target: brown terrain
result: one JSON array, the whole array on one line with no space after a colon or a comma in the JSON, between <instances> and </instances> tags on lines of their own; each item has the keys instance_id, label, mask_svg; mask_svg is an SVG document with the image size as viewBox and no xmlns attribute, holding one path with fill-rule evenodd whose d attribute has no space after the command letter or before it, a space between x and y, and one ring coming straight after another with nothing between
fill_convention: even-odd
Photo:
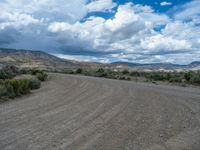
<instances>
[{"instance_id":1,"label":"brown terrain","mask_svg":"<svg viewBox=\"0 0 200 150\"><path fill-rule=\"evenodd\" d=\"M156 85L145 83L139 83L131 82L80 76L75 76L60 74L50 74L50 79L43 84L42 88L29 95L10 101L0 104L0 150L82 150L200 150L200 92L199 88L170 86L164 85Z\"/></svg>"},{"instance_id":2,"label":"brown terrain","mask_svg":"<svg viewBox=\"0 0 200 150\"><path fill-rule=\"evenodd\" d=\"M81 62L63 59L57 57L49 54L42 51L21 50L12 49L8 49L0 48L0 69L5 66L9 65L13 65L18 67L21 68L34 68L47 70L52 71L61 71L67 69L87 68L91 68L104 67L111 66L108 64L103 64L92 62Z\"/></svg>"}]
</instances>

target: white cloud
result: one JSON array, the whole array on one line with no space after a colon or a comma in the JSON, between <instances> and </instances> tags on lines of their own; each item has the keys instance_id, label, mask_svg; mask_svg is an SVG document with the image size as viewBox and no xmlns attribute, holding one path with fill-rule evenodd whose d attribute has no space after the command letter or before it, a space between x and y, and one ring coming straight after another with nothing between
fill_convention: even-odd
<instances>
[{"instance_id":1,"label":"white cloud","mask_svg":"<svg viewBox=\"0 0 200 150\"><path fill-rule=\"evenodd\" d=\"M0 25L0 29L2 30L8 27L20 28L21 27L27 26L31 24L37 24L42 23L43 20L36 19L32 16L27 14L17 13L13 12L15 13L13 13L4 12L0 14L0 21L1 19Z\"/></svg>"},{"instance_id":2,"label":"white cloud","mask_svg":"<svg viewBox=\"0 0 200 150\"><path fill-rule=\"evenodd\" d=\"M115 2L114 4L112 0L92 0L92 2L91 2L86 6L89 12L105 11L109 11L117 5Z\"/></svg>"},{"instance_id":3,"label":"white cloud","mask_svg":"<svg viewBox=\"0 0 200 150\"><path fill-rule=\"evenodd\" d=\"M141 42L141 47L146 50L148 50L148 52L154 51L154 52L158 51L156 52L163 51L161 52L168 51L185 50L191 49L191 47L190 43L183 39L176 39L170 36L165 36L161 34L157 34L157 35L145 38L146 39Z\"/></svg>"},{"instance_id":4,"label":"white cloud","mask_svg":"<svg viewBox=\"0 0 200 150\"><path fill-rule=\"evenodd\" d=\"M92 17L82 23L78 22L74 23L76 24L72 24L61 22L56 22L51 24L48 29L52 32L62 33L65 32L66 38L70 37L76 41L83 42L87 42L88 47L97 51L115 51L121 49L125 51L137 51L137 46L133 46L134 44L138 44L143 37L148 35L152 33L153 28L155 25L164 24L170 21L167 16L161 15L154 13L152 9L145 6L144 8L140 5L134 5L131 3L127 3L127 4L119 6L115 15L112 19L106 20L100 17ZM153 16L153 20L151 21L149 16ZM69 42L72 43L74 42Z\"/></svg>"},{"instance_id":5,"label":"white cloud","mask_svg":"<svg viewBox=\"0 0 200 150\"><path fill-rule=\"evenodd\" d=\"M199 48L200 40L200 29L198 25L200 23L199 10L199 1L193 1L180 7L171 18L165 14L157 13L154 9L149 6L145 6L137 4L129 3L117 6L112 0L96 0L91 1L85 0L39 0L34 0L30 1L22 0L5 0L0 2L1 13L0 16L0 46L4 46L18 48L37 49L56 50L59 55L56 56L73 59L90 60L94 61L107 62L111 60L115 60L145 62L172 62L176 61L182 63L184 62L183 56L188 57L185 62L192 60L198 60L200 56ZM107 19L93 15L85 18L89 12L99 12L115 14ZM69 51L77 54L70 57Z\"/></svg>"},{"instance_id":6,"label":"white cloud","mask_svg":"<svg viewBox=\"0 0 200 150\"><path fill-rule=\"evenodd\" d=\"M159 4L162 6L168 6L173 5L171 4L173 3L164 1Z\"/></svg>"},{"instance_id":7,"label":"white cloud","mask_svg":"<svg viewBox=\"0 0 200 150\"><path fill-rule=\"evenodd\" d=\"M174 16L176 20L187 21L185 20L189 21L193 21L197 22L197 19L199 23L200 21L200 1L198 0L193 0L190 2L185 4L178 9L178 12L176 12L175 16Z\"/></svg>"},{"instance_id":8,"label":"white cloud","mask_svg":"<svg viewBox=\"0 0 200 150\"><path fill-rule=\"evenodd\" d=\"M72 22L82 19L86 14L87 13L86 4L86 0L72 0L74 1L68 0L58 0L60 1L54 0L33 0L29 1L25 0L7 0L0 2L1 13L2 12L13 13L17 13L30 15L30 14L39 19L43 18L55 21L55 20L59 21L63 21Z\"/></svg>"}]
</instances>

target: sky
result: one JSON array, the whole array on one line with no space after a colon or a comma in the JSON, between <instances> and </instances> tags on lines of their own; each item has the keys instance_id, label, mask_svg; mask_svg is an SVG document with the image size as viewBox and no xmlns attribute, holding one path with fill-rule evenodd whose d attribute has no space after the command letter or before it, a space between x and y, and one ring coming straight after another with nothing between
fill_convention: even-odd
<instances>
[{"instance_id":1,"label":"sky","mask_svg":"<svg viewBox=\"0 0 200 150\"><path fill-rule=\"evenodd\" d=\"M200 61L200 0L121 0L32 0L0 0L0 48L10 48L36 50L41 50L62 58L81 61L92 61L106 63L119 61L139 63L166 63L187 64L194 61Z\"/></svg>"}]
</instances>

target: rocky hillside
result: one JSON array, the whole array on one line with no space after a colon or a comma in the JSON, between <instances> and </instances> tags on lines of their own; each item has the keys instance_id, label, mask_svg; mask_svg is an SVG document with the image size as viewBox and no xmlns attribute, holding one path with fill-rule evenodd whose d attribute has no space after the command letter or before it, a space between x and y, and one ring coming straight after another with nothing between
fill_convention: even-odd
<instances>
[{"instance_id":1,"label":"rocky hillside","mask_svg":"<svg viewBox=\"0 0 200 150\"><path fill-rule=\"evenodd\" d=\"M59 58L44 52L40 51L21 50L11 49L4 49L0 48L0 67L4 65L15 65L19 67L36 68L52 70L57 70L69 68L71 69L73 68L84 67L82 68L96 66L99 64L91 63L85 63L67 60Z\"/></svg>"}]
</instances>

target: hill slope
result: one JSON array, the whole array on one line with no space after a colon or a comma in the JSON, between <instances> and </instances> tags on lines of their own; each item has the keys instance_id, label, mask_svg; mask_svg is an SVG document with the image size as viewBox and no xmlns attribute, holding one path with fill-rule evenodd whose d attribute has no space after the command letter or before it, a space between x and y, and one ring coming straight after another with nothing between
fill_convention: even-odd
<instances>
[{"instance_id":1,"label":"hill slope","mask_svg":"<svg viewBox=\"0 0 200 150\"><path fill-rule=\"evenodd\" d=\"M93 63L89 63L79 62L62 59L44 52L40 51L21 50L12 49L8 49L0 48L0 62L1 66L4 65L15 65L19 67L36 68L52 70L56 70L68 68L89 67L97 66L99 64Z\"/></svg>"}]
</instances>

